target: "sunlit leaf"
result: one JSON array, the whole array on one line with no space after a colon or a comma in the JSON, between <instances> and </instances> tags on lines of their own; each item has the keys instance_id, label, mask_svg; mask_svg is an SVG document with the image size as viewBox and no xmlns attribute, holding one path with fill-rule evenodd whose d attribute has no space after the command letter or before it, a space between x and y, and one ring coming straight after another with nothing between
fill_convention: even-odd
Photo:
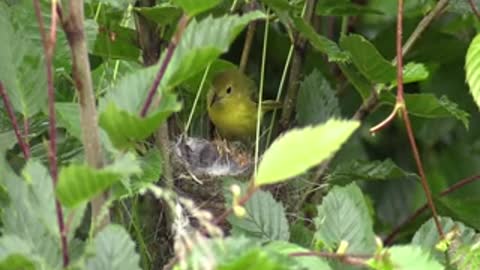
<instances>
[{"instance_id":1,"label":"sunlit leaf","mask_svg":"<svg viewBox=\"0 0 480 270\"><path fill-rule=\"evenodd\" d=\"M363 75L371 81L377 83L388 83L396 79L396 71L395 67L380 54L373 44L360 35L353 34L341 38L340 44L342 48L350 53L351 59L354 64Z\"/></svg>"},{"instance_id":2,"label":"sunlit leaf","mask_svg":"<svg viewBox=\"0 0 480 270\"><path fill-rule=\"evenodd\" d=\"M31 252L31 246L20 238L15 235L3 235L0 239L0 270L22 269L27 270L32 270L36 269L35 262L32 257L34 256Z\"/></svg>"},{"instance_id":3,"label":"sunlit leaf","mask_svg":"<svg viewBox=\"0 0 480 270\"><path fill-rule=\"evenodd\" d=\"M360 189L354 183L344 187L335 187L324 197L321 205L317 208L318 216L314 219L316 230L315 239L330 249L336 249L342 240L348 242L347 252L355 254L356 253L368 254L374 251L375 247L375 236L373 230L373 223L368 211L366 201Z\"/></svg>"},{"instance_id":4,"label":"sunlit leaf","mask_svg":"<svg viewBox=\"0 0 480 270\"><path fill-rule=\"evenodd\" d=\"M429 76L429 72L427 68L424 64L412 62L406 64L403 68L403 83L405 84L422 81L427 79ZM393 85L397 85L396 79L393 83Z\"/></svg>"},{"instance_id":5,"label":"sunlit leaf","mask_svg":"<svg viewBox=\"0 0 480 270\"><path fill-rule=\"evenodd\" d=\"M466 62L465 66L466 72L466 79L468 84L470 88L470 92L472 95L478 107L480 107L480 33L471 42L466 55Z\"/></svg>"},{"instance_id":6,"label":"sunlit leaf","mask_svg":"<svg viewBox=\"0 0 480 270\"><path fill-rule=\"evenodd\" d=\"M257 186L279 182L304 172L328 158L340 148L341 146L359 126L358 121L340 120L332 119L321 125L290 130L273 142L271 146L266 151L259 166L257 175L254 182Z\"/></svg>"}]
</instances>

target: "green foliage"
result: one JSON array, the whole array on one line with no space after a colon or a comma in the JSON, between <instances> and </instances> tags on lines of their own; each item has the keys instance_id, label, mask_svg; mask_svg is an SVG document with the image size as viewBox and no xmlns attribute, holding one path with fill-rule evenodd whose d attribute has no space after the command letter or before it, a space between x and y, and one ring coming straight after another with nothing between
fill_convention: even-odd
<instances>
[{"instance_id":1,"label":"green foliage","mask_svg":"<svg viewBox=\"0 0 480 270\"><path fill-rule=\"evenodd\" d=\"M212 8L217 5L220 1L221 0L205 0L200 2L195 0L173 0L172 2L175 4L181 6L188 15L192 17L200 13Z\"/></svg>"},{"instance_id":2,"label":"green foliage","mask_svg":"<svg viewBox=\"0 0 480 270\"><path fill-rule=\"evenodd\" d=\"M11 21L8 7L3 1L0 5L0 38L3 42L0 43L0 80L4 86L14 108L18 112L22 113L25 117L30 117L37 113L46 106L47 96L45 69L41 48L26 38L24 32L15 29Z\"/></svg>"},{"instance_id":3,"label":"green foliage","mask_svg":"<svg viewBox=\"0 0 480 270\"><path fill-rule=\"evenodd\" d=\"M269 192L261 191L257 191L245 205L246 215L243 217L239 217L232 215L227 219L232 226L232 235L244 235L254 239L258 239L263 242L266 242L276 240L289 240L289 226L285 215L285 211L283 205L275 200Z\"/></svg>"},{"instance_id":4,"label":"green foliage","mask_svg":"<svg viewBox=\"0 0 480 270\"><path fill-rule=\"evenodd\" d=\"M367 7L351 2L347 0L329 0L327 1L317 2L316 9L316 14L323 16L350 16L370 14L375 14L380 15L384 13L379 10Z\"/></svg>"},{"instance_id":5,"label":"green foliage","mask_svg":"<svg viewBox=\"0 0 480 270\"><path fill-rule=\"evenodd\" d=\"M362 36L355 34L350 34L352 35L342 37L340 43L341 47L350 53L351 59L353 63L363 75L371 81L377 83L388 83L396 79L396 72L395 67L380 54L373 44L372 44Z\"/></svg>"},{"instance_id":6,"label":"green foliage","mask_svg":"<svg viewBox=\"0 0 480 270\"><path fill-rule=\"evenodd\" d=\"M368 254L373 252L375 248L375 236L372 227L372 218L370 217L366 201L360 189L355 184L351 184L345 187L334 187L324 198L322 204L317 208L318 216L314 219L316 229L315 240L321 243L316 245L321 245L331 250L335 250L339 245L341 241L346 241L348 245L347 252L354 254Z\"/></svg>"},{"instance_id":7,"label":"green foliage","mask_svg":"<svg viewBox=\"0 0 480 270\"><path fill-rule=\"evenodd\" d=\"M339 49L336 43L316 33L314 29L301 18L299 17L292 17L293 24L298 31L310 41L313 47L323 53L327 54L330 61L344 62L348 59L347 55Z\"/></svg>"},{"instance_id":8,"label":"green foliage","mask_svg":"<svg viewBox=\"0 0 480 270\"><path fill-rule=\"evenodd\" d=\"M29 244L25 243L22 239L14 235L5 235L0 238L0 269L4 270L11 269L23 269L28 270L35 269L35 263L32 259L31 249Z\"/></svg>"},{"instance_id":9,"label":"green foliage","mask_svg":"<svg viewBox=\"0 0 480 270\"><path fill-rule=\"evenodd\" d=\"M449 237L450 239L446 245L450 245L449 254L455 256L461 255L457 254L463 247L474 244L476 239L476 235L475 230L466 226L462 223L447 217L441 217L440 221L443 231L453 237ZM430 219L420 227L414 235L411 243L420 247L424 250L429 252L437 258L437 260L444 262L446 256L436 247L441 241L439 236L433 219Z\"/></svg>"},{"instance_id":10,"label":"green foliage","mask_svg":"<svg viewBox=\"0 0 480 270\"><path fill-rule=\"evenodd\" d=\"M403 83L405 84L422 81L426 80L429 76L429 72L427 68L424 64L411 62L405 65L403 69ZM395 87L396 83L396 79L393 84Z\"/></svg>"},{"instance_id":11,"label":"green foliage","mask_svg":"<svg viewBox=\"0 0 480 270\"><path fill-rule=\"evenodd\" d=\"M135 245L130 236L124 228L118 225L110 225L97 234L92 243L92 248L95 255L87 260L86 265L86 269L91 270L115 269L122 270L140 270L139 263L140 258L139 257L135 250Z\"/></svg>"},{"instance_id":12,"label":"green foliage","mask_svg":"<svg viewBox=\"0 0 480 270\"><path fill-rule=\"evenodd\" d=\"M318 70L314 70L311 74L304 79L300 86L300 91L297 100L296 108L298 125L302 126L319 124L326 121L331 118L340 116L338 101L329 83L321 74Z\"/></svg>"},{"instance_id":13,"label":"green foliage","mask_svg":"<svg viewBox=\"0 0 480 270\"><path fill-rule=\"evenodd\" d=\"M167 25L175 22L181 17L182 13L181 9L173 5L167 3L163 3L152 7L135 7L134 10L144 16L150 20L155 22L161 25Z\"/></svg>"},{"instance_id":14,"label":"green foliage","mask_svg":"<svg viewBox=\"0 0 480 270\"><path fill-rule=\"evenodd\" d=\"M367 161L356 161L356 160L344 163L336 167L326 178L329 183L335 185L346 185L356 181L375 181L396 180L408 177L419 180L420 178L415 174L404 170L399 167L390 159L387 159L383 161L375 161L371 162Z\"/></svg>"},{"instance_id":15,"label":"green foliage","mask_svg":"<svg viewBox=\"0 0 480 270\"><path fill-rule=\"evenodd\" d=\"M318 257L310 256L304 256L302 257L294 257L294 259L297 263L301 269L316 270L328 270L332 269L324 259ZM274 241L274 242L267 244L266 249L273 250L281 254L286 255L302 252L307 252L310 250L288 242Z\"/></svg>"},{"instance_id":16,"label":"green foliage","mask_svg":"<svg viewBox=\"0 0 480 270\"><path fill-rule=\"evenodd\" d=\"M331 119L323 124L304 128L291 130L276 140L265 153L259 166L258 172L255 178L255 183L257 186L276 183L287 179L297 175L303 173L313 166L327 159L340 148L342 144L346 141L359 125L357 121L339 120Z\"/></svg>"},{"instance_id":17,"label":"green foliage","mask_svg":"<svg viewBox=\"0 0 480 270\"><path fill-rule=\"evenodd\" d=\"M466 55L466 61L465 65L466 73L466 79L470 87L470 91L478 107L480 107L480 35L477 35L471 42Z\"/></svg>"},{"instance_id":18,"label":"green foliage","mask_svg":"<svg viewBox=\"0 0 480 270\"><path fill-rule=\"evenodd\" d=\"M427 253L420 248L416 246L396 246L388 249L388 258L384 261L376 262L371 259L370 265L373 269L380 270L396 269L427 270L440 270L445 268L441 264L431 258L428 253Z\"/></svg>"},{"instance_id":19,"label":"green foliage","mask_svg":"<svg viewBox=\"0 0 480 270\"><path fill-rule=\"evenodd\" d=\"M141 172L139 165L136 163L135 158L132 154L128 154L121 157L112 164L102 169L96 169L92 168L87 165L72 165L62 168L59 174L59 180L56 189L56 194L61 203L67 207L75 207L82 203L91 199L95 196L103 192L124 177Z\"/></svg>"},{"instance_id":20,"label":"green foliage","mask_svg":"<svg viewBox=\"0 0 480 270\"><path fill-rule=\"evenodd\" d=\"M451 101L445 96L438 98L432 94L404 94L405 102L409 113L416 116L427 118L434 118L453 117L462 122L466 129L469 127L469 113L459 108L457 104ZM382 101L393 106L395 103L395 97L390 93L384 93L381 97Z\"/></svg>"}]
</instances>

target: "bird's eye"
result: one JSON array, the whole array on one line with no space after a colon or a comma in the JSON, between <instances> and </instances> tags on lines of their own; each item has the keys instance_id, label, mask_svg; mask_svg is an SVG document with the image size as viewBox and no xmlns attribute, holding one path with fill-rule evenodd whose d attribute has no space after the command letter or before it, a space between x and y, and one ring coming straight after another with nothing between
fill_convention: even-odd
<instances>
[{"instance_id":1,"label":"bird's eye","mask_svg":"<svg viewBox=\"0 0 480 270\"><path fill-rule=\"evenodd\" d=\"M226 89L226 93L229 94L232 92L232 87L230 86Z\"/></svg>"}]
</instances>

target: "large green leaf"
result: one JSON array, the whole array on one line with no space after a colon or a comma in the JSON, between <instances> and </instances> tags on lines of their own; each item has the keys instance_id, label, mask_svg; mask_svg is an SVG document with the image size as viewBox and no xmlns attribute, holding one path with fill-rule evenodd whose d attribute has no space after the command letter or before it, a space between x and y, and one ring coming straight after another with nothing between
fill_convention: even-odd
<instances>
[{"instance_id":1,"label":"large green leaf","mask_svg":"<svg viewBox=\"0 0 480 270\"><path fill-rule=\"evenodd\" d=\"M259 190L245 203L246 217L238 217L234 215L229 216L228 220L232 226L232 235L244 235L251 238L256 238L262 241L283 240L288 241L289 237L289 229L288 222L285 215L285 211L283 205L275 200L269 192Z\"/></svg>"},{"instance_id":2,"label":"large green leaf","mask_svg":"<svg viewBox=\"0 0 480 270\"><path fill-rule=\"evenodd\" d=\"M323 124L299 129L293 129L276 139L266 151L259 166L257 175L254 182L257 186L279 182L305 172L312 167L327 159L338 150L341 146L359 126L358 121L340 120L332 119Z\"/></svg>"},{"instance_id":3,"label":"large green leaf","mask_svg":"<svg viewBox=\"0 0 480 270\"><path fill-rule=\"evenodd\" d=\"M200 1L196 0L172 0L173 3L180 6L188 15L192 17L198 14L210 9L214 7L222 1L220 0L204 0Z\"/></svg>"},{"instance_id":4,"label":"large green leaf","mask_svg":"<svg viewBox=\"0 0 480 270\"><path fill-rule=\"evenodd\" d=\"M405 101L409 114L426 118L434 118L453 117L462 122L467 129L469 125L469 113L459 108L457 104L451 101L445 96L438 98L433 94L427 93L420 94L404 94ZM389 92L383 92L381 96L381 101L390 105L394 106L395 102L395 96Z\"/></svg>"},{"instance_id":5,"label":"large green leaf","mask_svg":"<svg viewBox=\"0 0 480 270\"><path fill-rule=\"evenodd\" d=\"M441 215L448 216L454 219L462 222L469 226L478 230L480 229L480 217L478 214L478 208L475 206L480 203L480 199L476 197L467 196L463 197L458 197L451 196L447 197L443 197L435 199L437 206L438 210Z\"/></svg>"},{"instance_id":6,"label":"large green leaf","mask_svg":"<svg viewBox=\"0 0 480 270\"><path fill-rule=\"evenodd\" d=\"M466 62L465 66L466 70L466 79L468 83L470 88L470 92L472 95L478 107L480 107L480 33L471 42L466 55Z\"/></svg>"},{"instance_id":7,"label":"large green leaf","mask_svg":"<svg viewBox=\"0 0 480 270\"><path fill-rule=\"evenodd\" d=\"M34 255L40 263L45 265L49 269L59 269L62 262L60 246L60 237L57 220L52 182L48 172L39 162L29 161L26 165L22 172L23 180L12 173L7 173L3 180L9 193L10 202L7 207L2 210L2 234L18 237L25 244L17 243L20 245L25 245L30 248L24 251L29 252L31 259ZM73 224L71 228L74 231L76 227ZM69 238L74 234L69 232Z\"/></svg>"},{"instance_id":8,"label":"large green leaf","mask_svg":"<svg viewBox=\"0 0 480 270\"><path fill-rule=\"evenodd\" d=\"M92 244L94 249L95 255L87 260L86 265L86 269L91 270L103 270L107 269L124 270L139 270L141 269L139 265L140 258L135 249L135 244L126 230L122 227L118 225L109 225L97 234Z\"/></svg>"},{"instance_id":9,"label":"large green leaf","mask_svg":"<svg viewBox=\"0 0 480 270\"><path fill-rule=\"evenodd\" d=\"M47 97L46 78L45 67L42 55L42 50L40 44L34 44L26 38L24 33L13 27L9 13L11 10L3 1L0 5L0 41L0 73L0 80L3 84L15 110L27 117L32 116L46 106Z\"/></svg>"},{"instance_id":10,"label":"large green leaf","mask_svg":"<svg viewBox=\"0 0 480 270\"><path fill-rule=\"evenodd\" d=\"M329 174L326 179L329 183L336 185L345 185L355 181L363 180L364 181L381 181L398 179L410 177L419 179L418 175L406 171L399 167L390 159L387 159L383 161L358 161L356 160L340 164L336 167L334 171Z\"/></svg>"},{"instance_id":11,"label":"large green leaf","mask_svg":"<svg viewBox=\"0 0 480 270\"><path fill-rule=\"evenodd\" d=\"M200 21L194 20L187 26L173 55L160 86L163 89L169 89L179 84L205 69L211 62L223 53L227 51L230 45L236 37L249 22L253 20L265 18L265 14L259 11L253 11L242 16L232 15L226 15L222 17L214 18L210 16ZM163 62L164 54L159 63Z\"/></svg>"},{"instance_id":12,"label":"large green leaf","mask_svg":"<svg viewBox=\"0 0 480 270\"><path fill-rule=\"evenodd\" d=\"M330 61L343 62L347 60L348 58L346 54L340 50L336 43L327 38L316 33L312 26L305 22L303 18L294 16L292 19L295 28L304 36L309 40L313 47L323 53L327 54Z\"/></svg>"},{"instance_id":13,"label":"large green leaf","mask_svg":"<svg viewBox=\"0 0 480 270\"><path fill-rule=\"evenodd\" d=\"M142 15L148 19L153 21L161 25L166 25L171 24L175 22L180 18L182 14L182 10L175 6L168 3L164 3L151 7L135 7L134 10Z\"/></svg>"},{"instance_id":14,"label":"large green leaf","mask_svg":"<svg viewBox=\"0 0 480 270\"><path fill-rule=\"evenodd\" d=\"M336 249L342 240L348 243L347 253L368 254L375 250L375 236L373 230L373 223L369 213L367 204L360 189L354 183L344 187L335 187L325 196L321 205L317 208L318 216L314 219L316 228L315 239L330 249Z\"/></svg>"},{"instance_id":15,"label":"large green leaf","mask_svg":"<svg viewBox=\"0 0 480 270\"><path fill-rule=\"evenodd\" d=\"M433 219L431 218L420 227L415 234L412 239L411 244L419 246L426 251L430 252L433 255L440 261L443 262L445 259L444 253L436 248L437 244L441 241L435 224ZM456 248L460 245L470 245L475 243L476 238L476 234L475 230L471 228L466 226L462 223L458 221L455 221L449 217L440 217L440 223L445 234L456 231L456 235L453 239L450 251L456 253Z\"/></svg>"},{"instance_id":16,"label":"large green leaf","mask_svg":"<svg viewBox=\"0 0 480 270\"><path fill-rule=\"evenodd\" d=\"M319 124L326 121L330 118L340 116L340 112L337 98L336 98L335 93L328 82L319 71L315 69L313 72L304 79L300 86L300 90L298 95L296 108L297 114L296 118L300 126Z\"/></svg>"},{"instance_id":17,"label":"large green leaf","mask_svg":"<svg viewBox=\"0 0 480 270\"><path fill-rule=\"evenodd\" d=\"M417 246L406 245L404 246L395 246L388 249L388 257L384 260L380 260L370 259L370 265L373 269L378 270L391 270L389 269L397 270L401 270L405 269L412 270L442 270L445 268L440 263L435 260L426 252Z\"/></svg>"},{"instance_id":18,"label":"large green leaf","mask_svg":"<svg viewBox=\"0 0 480 270\"><path fill-rule=\"evenodd\" d=\"M396 79L396 71L395 67L380 54L373 44L360 35L354 34L342 37L340 43L341 47L349 52L353 63L363 75L371 81L377 83L389 83Z\"/></svg>"},{"instance_id":19,"label":"large green leaf","mask_svg":"<svg viewBox=\"0 0 480 270\"><path fill-rule=\"evenodd\" d=\"M115 161L113 164L101 169L96 169L92 168L87 165L72 165L65 167L60 170L58 183L56 189L56 194L61 203L66 207L73 208L84 202L88 201L95 196L103 192L124 177L131 175L140 173L140 168L135 159L134 154L126 154Z\"/></svg>"}]
</instances>

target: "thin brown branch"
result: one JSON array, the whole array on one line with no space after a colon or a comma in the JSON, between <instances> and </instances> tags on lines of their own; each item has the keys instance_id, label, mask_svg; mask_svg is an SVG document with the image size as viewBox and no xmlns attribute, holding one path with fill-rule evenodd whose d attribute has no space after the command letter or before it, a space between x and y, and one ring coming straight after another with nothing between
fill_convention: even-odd
<instances>
[{"instance_id":1,"label":"thin brown branch","mask_svg":"<svg viewBox=\"0 0 480 270\"><path fill-rule=\"evenodd\" d=\"M284 131L288 129L296 103L296 99L298 94L299 88L299 80L301 76L301 70L302 70L307 42L306 38L305 38L297 33L295 38L294 45L294 53L290 70L286 96L283 104L281 116L279 121L280 127L280 131ZM307 0L305 9L305 13L303 19L307 22L311 21L314 13L316 0Z\"/></svg>"},{"instance_id":2,"label":"thin brown branch","mask_svg":"<svg viewBox=\"0 0 480 270\"><path fill-rule=\"evenodd\" d=\"M427 210L428 210L428 204L426 203L419 208L403 222L395 228L390 233L384 240L385 245L392 245L393 241L403 228L412 222ZM461 180L444 190L440 194L441 198L442 197L446 196L458 190L463 187L480 179L480 175L474 175Z\"/></svg>"},{"instance_id":3,"label":"thin brown branch","mask_svg":"<svg viewBox=\"0 0 480 270\"><path fill-rule=\"evenodd\" d=\"M51 18L50 35L47 35L44 24L39 0L33 0L34 8L38 23L45 56L45 64L47 75L48 108L49 118L49 147L48 154L50 166L50 172L53 183L53 189L56 185L58 180L57 155L56 124L55 101L54 75L53 72L53 55L56 43L57 16L56 7L56 1L52 1L51 6ZM66 228L64 222L63 211L58 199L55 199L56 214L60 233L61 245L63 261L63 266L67 267L69 263L68 244L66 234Z\"/></svg>"},{"instance_id":4,"label":"thin brown branch","mask_svg":"<svg viewBox=\"0 0 480 270\"><path fill-rule=\"evenodd\" d=\"M145 117L153 101L155 95L162 79L172 58L174 52L180 40L184 30L190 18L186 15L183 15L177 27L176 32L167 49L165 56L158 72L156 76L152 86L149 91L144 105L141 110L140 115L143 117Z\"/></svg>"},{"instance_id":5,"label":"thin brown branch","mask_svg":"<svg viewBox=\"0 0 480 270\"><path fill-rule=\"evenodd\" d=\"M473 0L468 0L468 1L473 12L477 18L478 19L480 20L480 13L475 4Z\"/></svg>"},{"instance_id":6,"label":"thin brown branch","mask_svg":"<svg viewBox=\"0 0 480 270\"><path fill-rule=\"evenodd\" d=\"M355 266L367 266L367 260L372 257L368 255L353 255L334 253L314 251L308 251L306 252L300 252L290 253L289 256L292 257L303 257L307 256L312 257L318 257L337 260L343 263Z\"/></svg>"},{"instance_id":7,"label":"thin brown branch","mask_svg":"<svg viewBox=\"0 0 480 270\"><path fill-rule=\"evenodd\" d=\"M240 72L245 72L248 61L248 60L250 53L251 47L255 33L257 21L253 21L249 23L247 30L243 48L240 62L239 67ZM254 10L256 5L256 1L254 0L249 4L249 10Z\"/></svg>"},{"instance_id":8,"label":"thin brown branch","mask_svg":"<svg viewBox=\"0 0 480 270\"><path fill-rule=\"evenodd\" d=\"M1 81L0 82L0 95L2 98L6 111L11 123L16 137L25 159L27 161L30 157L30 150L28 146L25 142L21 135L17 120L11 103L5 88L4 87Z\"/></svg>"},{"instance_id":9,"label":"thin brown branch","mask_svg":"<svg viewBox=\"0 0 480 270\"><path fill-rule=\"evenodd\" d=\"M72 58L73 77L79 97L80 111L80 121L82 133L82 142L85 150L85 157L88 165L94 168L101 168L103 165L103 155L99 135L98 120L95 97L90 70L90 66L84 28L84 5L83 1L71 0L69 3L69 15L61 14L62 26L67 38L70 47ZM98 231L110 222L110 218L108 214L104 215L100 212L106 201L103 193L91 200L92 210L92 224L97 224L93 231ZM102 220L96 220L101 216Z\"/></svg>"}]
</instances>

